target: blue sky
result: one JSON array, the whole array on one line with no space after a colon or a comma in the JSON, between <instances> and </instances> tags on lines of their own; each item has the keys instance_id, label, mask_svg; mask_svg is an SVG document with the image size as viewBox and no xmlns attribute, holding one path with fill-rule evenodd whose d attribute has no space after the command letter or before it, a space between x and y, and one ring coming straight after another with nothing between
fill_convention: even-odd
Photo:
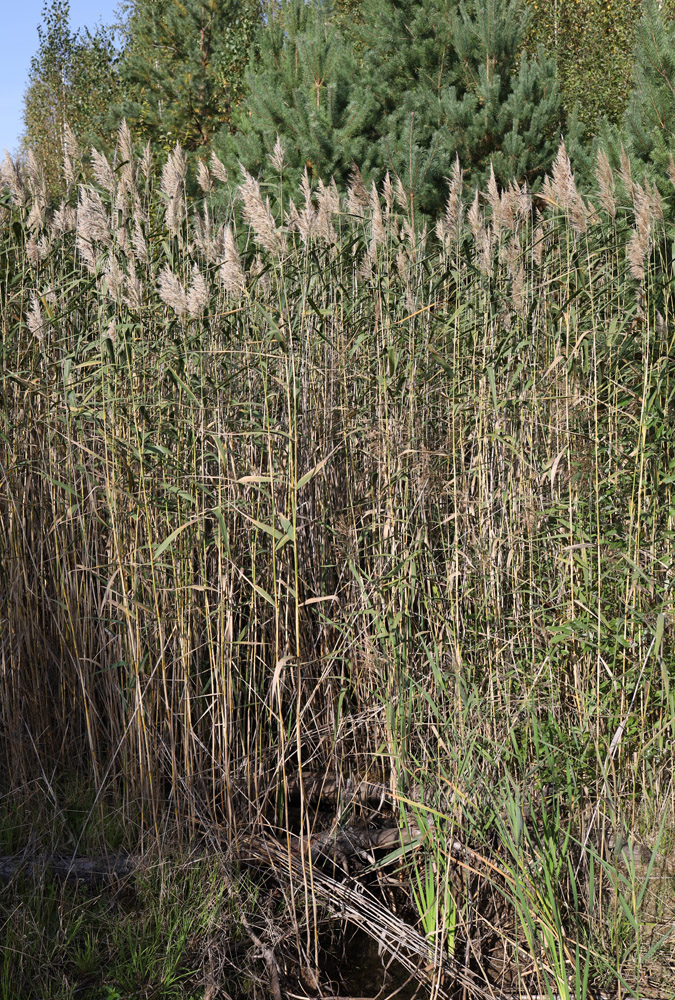
<instances>
[{"instance_id":1,"label":"blue sky","mask_svg":"<svg viewBox=\"0 0 675 1000\"><path fill-rule=\"evenodd\" d=\"M16 151L22 128L23 96L26 89L31 60L39 45L37 29L42 20L44 0L11 0L2 4L2 38L0 42L0 160L4 155L4 150L8 149L12 154ZM70 22L72 31L82 27L95 28L98 23L109 25L118 20L115 12L120 0L70 0Z\"/></svg>"}]
</instances>

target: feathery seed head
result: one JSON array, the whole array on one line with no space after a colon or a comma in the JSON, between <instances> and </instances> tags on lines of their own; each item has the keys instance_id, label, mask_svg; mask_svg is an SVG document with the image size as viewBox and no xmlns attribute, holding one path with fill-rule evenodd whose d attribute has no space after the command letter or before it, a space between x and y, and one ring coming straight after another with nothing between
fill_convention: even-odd
<instances>
[{"instance_id":1,"label":"feathery seed head","mask_svg":"<svg viewBox=\"0 0 675 1000\"><path fill-rule=\"evenodd\" d=\"M24 184L19 170L12 159L8 151L5 151L4 161L0 167L0 183L9 190L14 204L18 207L22 207L25 203L26 195Z\"/></svg>"},{"instance_id":2,"label":"feathery seed head","mask_svg":"<svg viewBox=\"0 0 675 1000\"><path fill-rule=\"evenodd\" d=\"M277 132L276 139L273 151L269 156L270 161L274 169L278 174L282 174L285 164L285 152L278 133Z\"/></svg>"},{"instance_id":3,"label":"feathery seed head","mask_svg":"<svg viewBox=\"0 0 675 1000\"><path fill-rule=\"evenodd\" d=\"M92 146L91 155L91 162L94 178L99 185L111 194L114 193L116 185L114 173L105 155L99 152Z\"/></svg>"},{"instance_id":4,"label":"feathery seed head","mask_svg":"<svg viewBox=\"0 0 675 1000\"><path fill-rule=\"evenodd\" d=\"M40 299L37 293L34 290L31 294L30 307L26 315L26 325L33 336L40 342L49 329L49 325L44 316Z\"/></svg>"},{"instance_id":5,"label":"feathery seed head","mask_svg":"<svg viewBox=\"0 0 675 1000\"><path fill-rule=\"evenodd\" d=\"M392 209L394 204L395 196L390 174L387 170L383 183L383 195L385 202L385 206L387 215L391 214Z\"/></svg>"},{"instance_id":6,"label":"feathery seed head","mask_svg":"<svg viewBox=\"0 0 675 1000\"><path fill-rule=\"evenodd\" d=\"M270 208L268 199L263 201L260 191L259 183L241 166L244 179L238 190L244 206L244 216L247 222L252 228L260 245L270 253L277 255L286 252L287 246L285 237L282 231L278 229Z\"/></svg>"},{"instance_id":7,"label":"feathery seed head","mask_svg":"<svg viewBox=\"0 0 675 1000\"><path fill-rule=\"evenodd\" d=\"M162 301L167 305L181 318L187 313L188 307L187 296L183 287L178 279L171 271L168 266L165 266L160 274L158 284L159 295Z\"/></svg>"},{"instance_id":8,"label":"feathery seed head","mask_svg":"<svg viewBox=\"0 0 675 1000\"><path fill-rule=\"evenodd\" d=\"M209 164L211 175L222 183L227 183L228 179L228 174L227 170L222 162L218 157L214 151L212 151Z\"/></svg>"},{"instance_id":9,"label":"feathery seed head","mask_svg":"<svg viewBox=\"0 0 675 1000\"><path fill-rule=\"evenodd\" d=\"M222 242L223 262L219 270L219 277L226 291L235 296L240 295L245 289L245 274L241 262L238 250L231 226L227 224L224 229L222 236Z\"/></svg>"},{"instance_id":10,"label":"feathery seed head","mask_svg":"<svg viewBox=\"0 0 675 1000\"><path fill-rule=\"evenodd\" d=\"M369 206L370 198L360 171L357 165L353 163L350 175L350 179L347 196L347 200L348 212L359 219L363 219Z\"/></svg>"},{"instance_id":11,"label":"feathery seed head","mask_svg":"<svg viewBox=\"0 0 675 1000\"><path fill-rule=\"evenodd\" d=\"M148 263L148 250L147 243L140 224L139 220L135 219L132 241L133 250L136 258L140 263Z\"/></svg>"},{"instance_id":12,"label":"feathery seed head","mask_svg":"<svg viewBox=\"0 0 675 1000\"><path fill-rule=\"evenodd\" d=\"M209 170L205 163L201 159L198 164L197 177L199 186L206 195L212 190L213 185Z\"/></svg>"},{"instance_id":13,"label":"feathery seed head","mask_svg":"<svg viewBox=\"0 0 675 1000\"><path fill-rule=\"evenodd\" d=\"M51 228L52 234L55 238L59 237L68 232L72 232L76 226L76 210L62 201L60 207L54 212L51 223Z\"/></svg>"},{"instance_id":14,"label":"feathery seed head","mask_svg":"<svg viewBox=\"0 0 675 1000\"><path fill-rule=\"evenodd\" d=\"M182 188L187 174L187 162L183 151L179 143L177 142L173 152L169 155L162 171L161 190L168 199L173 199Z\"/></svg>"},{"instance_id":15,"label":"feathery seed head","mask_svg":"<svg viewBox=\"0 0 675 1000\"><path fill-rule=\"evenodd\" d=\"M208 304L209 298L207 284L196 263L194 263L192 269L191 282L187 297L187 307L190 317L195 319L201 316L204 312Z\"/></svg>"},{"instance_id":16,"label":"feathery seed head","mask_svg":"<svg viewBox=\"0 0 675 1000\"><path fill-rule=\"evenodd\" d=\"M371 216L372 240L371 253L374 255L376 247L385 243L386 237L379 197L375 183L373 182L371 187L370 196Z\"/></svg>"}]
</instances>

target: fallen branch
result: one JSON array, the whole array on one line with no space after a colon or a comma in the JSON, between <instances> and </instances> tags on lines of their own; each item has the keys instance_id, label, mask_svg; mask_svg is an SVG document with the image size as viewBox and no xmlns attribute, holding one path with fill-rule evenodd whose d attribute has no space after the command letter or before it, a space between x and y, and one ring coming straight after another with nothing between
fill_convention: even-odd
<instances>
[{"instance_id":1,"label":"fallen branch","mask_svg":"<svg viewBox=\"0 0 675 1000\"><path fill-rule=\"evenodd\" d=\"M69 881L80 881L89 884L96 884L108 879L128 876L136 870L137 862L128 855L109 855L95 858L87 857L74 857L70 855L39 855L29 856L24 854L12 856L0 856L0 880L8 881L20 874L28 876L42 876L46 874Z\"/></svg>"}]
</instances>

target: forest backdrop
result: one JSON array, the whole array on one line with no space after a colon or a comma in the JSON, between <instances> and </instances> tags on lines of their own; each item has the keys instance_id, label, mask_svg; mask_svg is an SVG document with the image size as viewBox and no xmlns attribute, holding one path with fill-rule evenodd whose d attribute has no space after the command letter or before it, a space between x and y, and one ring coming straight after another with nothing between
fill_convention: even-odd
<instances>
[{"instance_id":1,"label":"forest backdrop","mask_svg":"<svg viewBox=\"0 0 675 1000\"><path fill-rule=\"evenodd\" d=\"M617 165L621 146L640 163L664 175L673 128L673 0L578 0L570 3L512 0L336 0L335 4L289 0L265 5L253 0L136 0L121 4L118 24L77 33L70 30L68 0L46 2L25 98L23 149L33 151L56 195L67 123L84 149L111 152L122 120L161 160L179 143L192 158L206 160L214 150L229 173L231 192L240 181L240 165L278 188L278 178L268 155L279 136L285 157L284 183L294 190L305 168L311 180L344 184L356 162L366 181L380 183L387 171L397 176L422 213L438 214L453 161L458 157L469 185L483 185L493 167L497 182L539 183L551 164L562 135L579 181L592 175L599 138Z\"/></svg>"}]
</instances>

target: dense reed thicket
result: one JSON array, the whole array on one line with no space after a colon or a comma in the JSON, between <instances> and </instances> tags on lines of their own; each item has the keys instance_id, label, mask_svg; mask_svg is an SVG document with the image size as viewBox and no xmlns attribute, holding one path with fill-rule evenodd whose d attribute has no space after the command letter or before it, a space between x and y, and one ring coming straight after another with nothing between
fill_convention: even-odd
<instances>
[{"instance_id":1,"label":"dense reed thicket","mask_svg":"<svg viewBox=\"0 0 675 1000\"><path fill-rule=\"evenodd\" d=\"M495 984L519 981L540 993L581 996L602 980L641 990L673 911L667 857L673 845L675 689L671 646L675 461L671 230L657 190L634 183L627 159L616 177L601 157L595 191L579 195L562 146L551 177L537 196L516 187L463 192L460 166L451 167L447 207L434 232L420 231L400 183L367 190L356 170L348 193L305 180L296 204L281 205L246 175L229 218L214 218L207 198L222 169L215 158L198 173L204 198L188 202L185 159L177 147L157 183L148 154L137 159L124 126L113 163L93 153L95 185L78 187L79 152L71 140L65 159L68 198L53 212L34 160L21 172L5 160L0 221L3 421L0 443L1 768L5 800L69 773L95 788L89 820L106 801L122 805L124 822L166 848L166 823L184 838L216 826L233 845L249 834L283 829L311 837L314 815L300 786L299 816L289 797L290 783L320 772L344 788L350 778L388 785L407 837L399 851L443 992L442 957L451 954Z\"/></svg>"}]
</instances>

